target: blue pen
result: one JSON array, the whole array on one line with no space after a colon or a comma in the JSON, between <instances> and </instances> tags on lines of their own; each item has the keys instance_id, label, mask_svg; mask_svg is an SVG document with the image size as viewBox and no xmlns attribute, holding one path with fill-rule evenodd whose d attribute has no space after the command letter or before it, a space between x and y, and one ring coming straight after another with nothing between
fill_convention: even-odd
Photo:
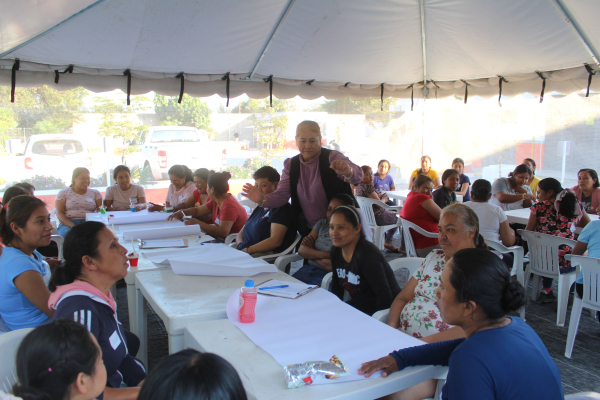
<instances>
[{"instance_id":1,"label":"blue pen","mask_svg":"<svg viewBox=\"0 0 600 400\"><path fill-rule=\"evenodd\" d=\"M279 286L274 286L270 287L258 288L260 290L277 289L280 288L286 288L290 286L288 285L283 285Z\"/></svg>"}]
</instances>

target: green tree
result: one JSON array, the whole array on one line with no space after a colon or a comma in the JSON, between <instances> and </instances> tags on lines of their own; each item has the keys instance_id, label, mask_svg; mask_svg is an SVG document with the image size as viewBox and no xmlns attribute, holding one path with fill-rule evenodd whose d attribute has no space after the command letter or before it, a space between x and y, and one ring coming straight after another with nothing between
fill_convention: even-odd
<instances>
[{"instance_id":1,"label":"green tree","mask_svg":"<svg viewBox=\"0 0 600 400\"><path fill-rule=\"evenodd\" d=\"M131 96L131 106L127 106L125 100L116 100L104 97L96 97L94 100L94 112L102 114L102 121L99 127L98 135L106 136L125 141L129 141L135 138L139 132L147 128L147 126L140 123L138 118L133 114L137 112L143 112L147 110L147 105L150 100L144 96ZM115 152L121 154L123 164L125 164L125 156L138 150L137 146L133 145L124 145L115 147Z\"/></svg>"},{"instance_id":2,"label":"green tree","mask_svg":"<svg viewBox=\"0 0 600 400\"><path fill-rule=\"evenodd\" d=\"M58 91L47 86L31 88L16 88L15 95L15 103L10 103L10 87L0 87L0 107L11 109L16 117L19 128L28 128L37 133L62 133L72 127L74 123L83 121L82 112L84 101L89 93L86 89L80 88L64 91Z\"/></svg>"},{"instance_id":3,"label":"green tree","mask_svg":"<svg viewBox=\"0 0 600 400\"><path fill-rule=\"evenodd\" d=\"M4 147L4 141L8 138L7 133L8 129L14 128L18 125L17 117L12 109L7 107L0 107L0 139L1 141L0 146Z\"/></svg>"},{"instance_id":4,"label":"green tree","mask_svg":"<svg viewBox=\"0 0 600 400\"><path fill-rule=\"evenodd\" d=\"M312 107L309 111L314 111L327 112L331 114L354 114L365 115L365 118L370 124L379 123L387 124L393 115L390 118L389 108L396 105L396 99L388 98L384 98L383 105L383 111L381 110L382 106L380 99L370 98L355 100L348 98L342 98L344 99L328 100L322 103Z\"/></svg>"},{"instance_id":5,"label":"green tree","mask_svg":"<svg viewBox=\"0 0 600 400\"><path fill-rule=\"evenodd\" d=\"M258 138L257 142L260 146L259 154L262 161L270 165L273 158L277 158L284 152L284 148L286 141L285 134L288 124L288 118L282 112L295 110L295 104L287 100L282 100L273 98L273 107L270 107L269 98L263 99L250 99L240 103L242 112L260 114L254 117L254 135Z\"/></svg>"},{"instance_id":6,"label":"green tree","mask_svg":"<svg viewBox=\"0 0 600 400\"><path fill-rule=\"evenodd\" d=\"M198 97L194 97L184 94L181 105L179 104L177 96L172 97L156 94L154 98L154 108L156 113L160 119L161 124L165 125L184 126L189 126L205 130L210 133L213 132L210 128L210 111L207 104Z\"/></svg>"},{"instance_id":7,"label":"green tree","mask_svg":"<svg viewBox=\"0 0 600 400\"><path fill-rule=\"evenodd\" d=\"M283 100L273 97L273 107L270 107L270 102L268 97L263 99L249 99L245 101L239 102L238 107L231 111L234 112L238 112L240 107L242 113L262 113L269 112L269 110L277 112L296 111L296 107L295 103L289 100Z\"/></svg>"}]
</instances>

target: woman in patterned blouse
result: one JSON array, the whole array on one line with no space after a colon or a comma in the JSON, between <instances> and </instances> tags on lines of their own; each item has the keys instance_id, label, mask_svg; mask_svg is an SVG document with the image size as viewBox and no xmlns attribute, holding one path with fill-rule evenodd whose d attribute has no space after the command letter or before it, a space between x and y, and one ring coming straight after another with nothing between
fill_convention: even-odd
<instances>
[{"instance_id":1,"label":"woman in patterned blouse","mask_svg":"<svg viewBox=\"0 0 600 400\"><path fill-rule=\"evenodd\" d=\"M572 189L563 189L559 181L553 178L545 178L538 183L537 196L538 202L532 206L530 215L526 230L538 232L570 239L575 239L576 226L583 227L590 222L590 218L582 207ZM559 248L559 263L560 273L571 272L575 268L570 266L570 262L564 259L564 255L571 254L572 248L562 244ZM539 298L541 302L548 303L556 299L551 289L553 279L544 277L542 281L543 285Z\"/></svg>"}]
</instances>

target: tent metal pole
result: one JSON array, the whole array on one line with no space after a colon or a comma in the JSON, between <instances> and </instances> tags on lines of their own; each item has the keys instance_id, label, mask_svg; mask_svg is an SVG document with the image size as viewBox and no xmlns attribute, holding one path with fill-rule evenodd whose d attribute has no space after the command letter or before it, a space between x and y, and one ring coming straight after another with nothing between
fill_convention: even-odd
<instances>
[{"instance_id":1,"label":"tent metal pole","mask_svg":"<svg viewBox=\"0 0 600 400\"><path fill-rule=\"evenodd\" d=\"M585 48L588 52L596 64L596 65L600 67L600 54L593 46L591 42L577 21L567 8L562 0L554 0L554 2L566 18L568 23L573 27L583 44Z\"/></svg>"},{"instance_id":2,"label":"tent metal pole","mask_svg":"<svg viewBox=\"0 0 600 400\"><path fill-rule=\"evenodd\" d=\"M276 25L258 60L255 65L249 77L251 81L252 80L265 55L273 41L276 34L291 10L296 0L289 0L288 4Z\"/></svg>"},{"instance_id":3,"label":"tent metal pole","mask_svg":"<svg viewBox=\"0 0 600 400\"><path fill-rule=\"evenodd\" d=\"M420 6L421 35L422 39L422 52L423 74L423 84L424 82L423 93L425 99L427 96L427 68L426 45L425 21L425 16L424 1L426 0L419 0Z\"/></svg>"}]
</instances>

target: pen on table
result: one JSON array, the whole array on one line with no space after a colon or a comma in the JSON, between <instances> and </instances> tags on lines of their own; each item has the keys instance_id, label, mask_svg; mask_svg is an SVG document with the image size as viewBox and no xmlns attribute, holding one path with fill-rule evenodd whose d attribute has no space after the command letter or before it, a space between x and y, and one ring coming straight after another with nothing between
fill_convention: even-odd
<instances>
[{"instance_id":1,"label":"pen on table","mask_svg":"<svg viewBox=\"0 0 600 400\"><path fill-rule=\"evenodd\" d=\"M280 288L286 288L290 286L288 285L282 285L278 286L274 286L270 287L258 288L260 290L277 289Z\"/></svg>"},{"instance_id":2,"label":"pen on table","mask_svg":"<svg viewBox=\"0 0 600 400\"><path fill-rule=\"evenodd\" d=\"M198 237L196 241L197 243L200 239L201 241L202 235L203 234L201 234L199 235L198 236Z\"/></svg>"}]
</instances>

